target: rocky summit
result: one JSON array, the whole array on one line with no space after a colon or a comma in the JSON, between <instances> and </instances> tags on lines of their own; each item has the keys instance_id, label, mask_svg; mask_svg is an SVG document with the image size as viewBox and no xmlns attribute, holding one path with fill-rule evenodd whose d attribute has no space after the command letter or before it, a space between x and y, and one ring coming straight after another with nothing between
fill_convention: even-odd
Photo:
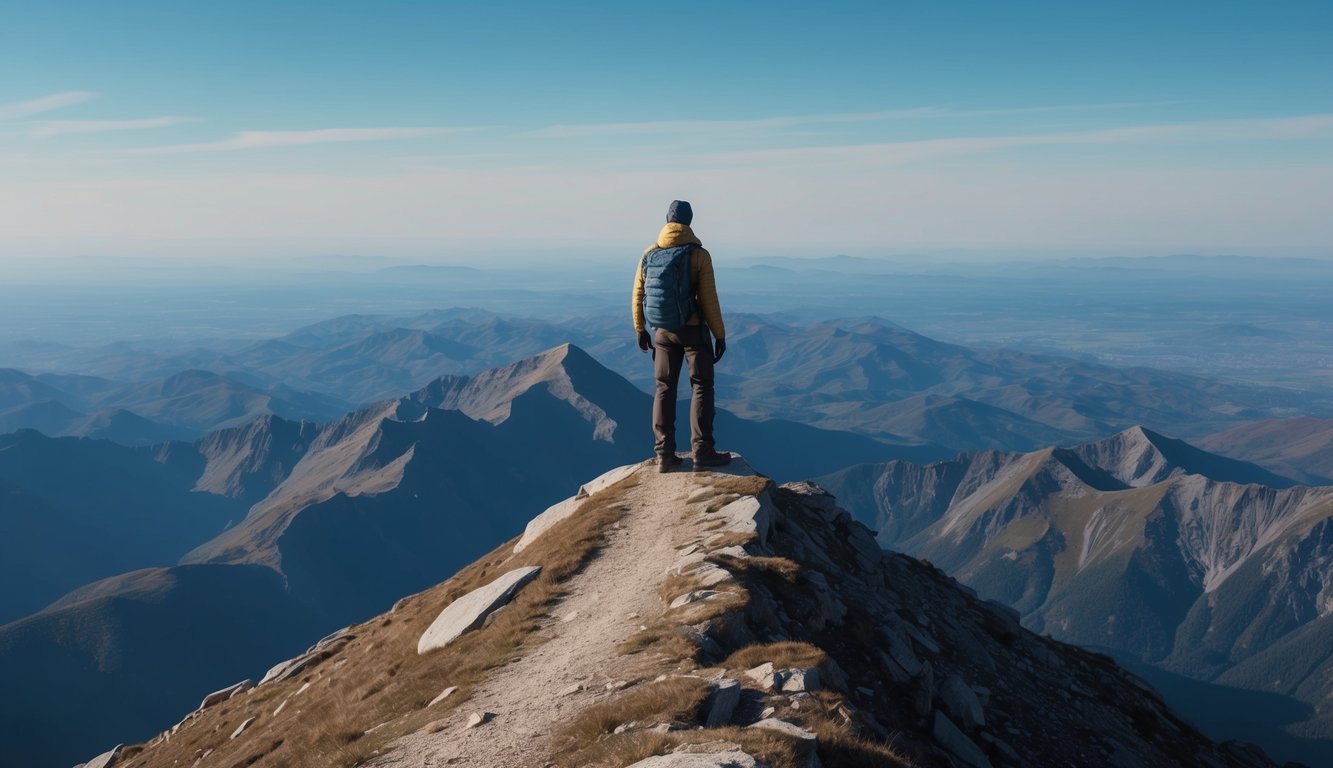
<instances>
[{"instance_id":1,"label":"rocky summit","mask_svg":"<svg viewBox=\"0 0 1333 768\"><path fill-rule=\"evenodd\" d=\"M926 562L879 549L873 532L854 520L827 493L808 483L777 486L739 460L722 472L660 474L648 464L616 469L536 518L528 530L432 589L404 598L386 613L337 633L257 679L224 689L146 744L120 746L96 758L97 764L141 768L160 766L485 766L491 768L602 766L649 768L864 766L1066 766L1256 768L1276 765L1254 746L1208 740L1169 709L1152 689L1107 658L1022 629L1015 611L979 597Z\"/></svg>"}]
</instances>

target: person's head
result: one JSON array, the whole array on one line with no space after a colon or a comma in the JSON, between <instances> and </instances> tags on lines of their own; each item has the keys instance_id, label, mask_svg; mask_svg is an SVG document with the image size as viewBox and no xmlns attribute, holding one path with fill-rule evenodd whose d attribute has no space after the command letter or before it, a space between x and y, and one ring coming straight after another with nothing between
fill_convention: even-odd
<instances>
[{"instance_id":1,"label":"person's head","mask_svg":"<svg viewBox=\"0 0 1333 768\"><path fill-rule=\"evenodd\" d=\"M670 203L665 220L670 223L680 223L687 226L691 224L693 213L690 203L686 201L676 200Z\"/></svg>"}]
</instances>

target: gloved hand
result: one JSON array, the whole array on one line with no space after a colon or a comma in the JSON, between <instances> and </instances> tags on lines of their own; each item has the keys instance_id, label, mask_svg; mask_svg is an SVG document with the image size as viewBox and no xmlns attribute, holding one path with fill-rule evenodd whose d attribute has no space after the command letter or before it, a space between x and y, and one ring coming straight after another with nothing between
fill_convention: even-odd
<instances>
[{"instance_id":1,"label":"gloved hand","mask_svg":"<svg viewBox=\"0 0 1333 768\"><path fill-rule=\"evenodd\" d=\"M719 338L715 340L714 347L714 362L716 363L720 361L725 353L726 349L725 339Z\"/></svg>"},{"instance_id":2,"label":"gloved hand","mask_svg":"<svg viewBox=\"0 0 1333 768\"><path fill-rule=\"evenodd\" d=\"M646 352L653 348L650 333L646 330L642 330L638 332L637 339L638 346L642 351Z\"/></svg>"}]
</instances>

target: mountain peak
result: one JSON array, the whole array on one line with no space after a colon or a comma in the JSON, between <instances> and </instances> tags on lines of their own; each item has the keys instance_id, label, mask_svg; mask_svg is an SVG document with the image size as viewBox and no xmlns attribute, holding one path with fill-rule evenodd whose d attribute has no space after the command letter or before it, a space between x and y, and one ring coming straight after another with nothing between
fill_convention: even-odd
<instances>
[{"instance_id":1,"label":"mountain peak","mask_svg":"<svg viewBox=\"0 0 1333 768\"><path fill-rule=\"evenodd\" d=\"M594 480L532 521L521 548L511 541L433 588L399 601L390 612L331 636L296 658L273 667L258 687L227 689L122 763L133 768L190 761L201 751L223 766L258 756L281 762L420 766L447 763L493 766L688 765L946 765L997 766L1085 764L1272 766L1252 749L1213 744L1171 713L1145 685L1103 657L1027 632L1011 610L980 600L928 564L880 550L869 530L852 520L827 493L809 483L777 486L738 459L723 472L659 474L651 463L622 467Z\"/></svg>"},{"instance_id":2,"label":"mountain peak","mask_svg":"<svg viewBox=\"0 0 1333 768\"><path fill-rule=\"evenodd\" d=\"M500 425L509 419L516 401L537 397L561 401L574 409L583 420L591 424L596 438L606 442L615 442L617 428L632 408L638 408L644 395L620 376L605 367L586 352L574 344L566 343L503 367L488 370L471 377L454 377L438 380L412 396L430 406L460 411L475 419Z\"/></svg>"},{"instance_id":3,"label":"mountain peak","mask_svg":"<svg viewBox=\"0 0 1333 768\"><path fill-rule=\"evenodd\" d=\"M1152 485L1181 475L1199 475L1216 481L1243 484L1257 483L1275 488L1288 488L1296 483L1253 464L1209 453L1180 440L1167 437L1140 425L1136 425L1110 437L1068 449L1090 465L1104 470L1120 481L1132 487Z\"/></svg>"}]
</instances>

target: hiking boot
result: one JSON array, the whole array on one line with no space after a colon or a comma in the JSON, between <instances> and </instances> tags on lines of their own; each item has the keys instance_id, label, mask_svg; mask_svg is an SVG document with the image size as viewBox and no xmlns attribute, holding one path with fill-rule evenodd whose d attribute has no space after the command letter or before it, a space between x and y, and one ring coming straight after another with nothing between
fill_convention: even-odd
<instances>
[{"instance_id":1,"label":"hiking boot","mask_svg":"<svg viewBox=\"0 0 1333 768\"><path fill-rule=\"evenodd\" d=\"M731 453L723 452L710 451L710 452L699 454L695 454L693 465L694 471L702 471L709 468L724 466L730 463L732 459Z\"/></svg>"},{"instance_id":2,"label":"hiking boot","mask_svg":"<svg viewBox=\"0 0 1333 768\"><path fill-rule=\"evenodd\" d=\"M677 467L683 464L683 459L674 454L668 454L658 457L658 469L659 473L666 473L670 472Z\"/></svg>"}]
</instances>

